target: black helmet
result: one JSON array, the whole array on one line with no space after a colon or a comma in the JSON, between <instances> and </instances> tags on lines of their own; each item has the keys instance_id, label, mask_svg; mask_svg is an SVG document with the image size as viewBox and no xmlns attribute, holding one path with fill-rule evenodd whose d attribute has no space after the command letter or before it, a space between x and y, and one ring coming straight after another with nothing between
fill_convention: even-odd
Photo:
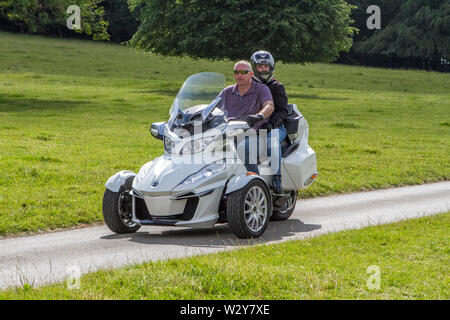
<instances>
[{"instance_id":1,"label":"black helmet","mask_svg":"<svg viewBox=\"0 0 450 320\"><path fill-rule=\"evenodd\" d=\"M271 80L273 75L275 62L273 57L269 52L265 51L256 51L251 57L250 61L254 72L254 76L261 81L265 83ZM258 71L256 66L257 64L268 65L269 67L269 71L259 72Z\"/></svg>"}]
</instances>

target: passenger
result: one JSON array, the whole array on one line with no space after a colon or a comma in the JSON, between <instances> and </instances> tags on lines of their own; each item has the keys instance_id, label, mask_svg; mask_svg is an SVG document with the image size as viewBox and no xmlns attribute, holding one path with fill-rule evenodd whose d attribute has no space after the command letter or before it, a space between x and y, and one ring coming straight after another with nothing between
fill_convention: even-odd
<instances>
[{"instance_id":1,"label":"passenger","mask_svg":"<svg viewBox=\"0 0 450 320\"><path fill-rule=\"evenodd\" d=\"M278 152L277 156L278 164L278 169L272 180L273 189L275 193L282 193L281 182L281 142L286 138L287 134L284 124L284 120L288 117L288 98L283 84L273 77L274 67L275 64L273 56L267 51L259 51L252 54L250 61L254 72L253 79L256 81L267 85L271 92L274 103L274 112L270 115L269 120L264 123L261 127L263 129L267 129L269 132L267 136L267 155L271 157L271 136L278 137Z\"/></svg>"}]
</instances>

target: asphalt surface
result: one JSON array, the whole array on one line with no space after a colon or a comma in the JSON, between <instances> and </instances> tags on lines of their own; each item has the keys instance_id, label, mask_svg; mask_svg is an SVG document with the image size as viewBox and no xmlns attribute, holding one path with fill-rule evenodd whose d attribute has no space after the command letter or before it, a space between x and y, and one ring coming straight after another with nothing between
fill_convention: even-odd
<instances>
[{"instance_id":1,"label":"asphalt surface","mask_svg":"<svg viewBox=\"0 0 450 320\"><path fill-rule=\"evenodd\" d=\"M279 222L270 222L265 234L257 240L238 240L226 224L207 229L193 229L150 226L142 227L137 233L128 235L115 235L105 226L100 226L24 237L12 238L0 240L0 288L20 286L26 283L34 286L63 281L69 278L76 278L78 273L82 274L106 268L115 268L131 264L211 253L261 243L273 243L316 236L321 234L349 229L355 229L373 225L388 223L450 211L450 182L439 183L325 197L298 201L293 215L288 220Z\"/></svg>"}]
</instances>

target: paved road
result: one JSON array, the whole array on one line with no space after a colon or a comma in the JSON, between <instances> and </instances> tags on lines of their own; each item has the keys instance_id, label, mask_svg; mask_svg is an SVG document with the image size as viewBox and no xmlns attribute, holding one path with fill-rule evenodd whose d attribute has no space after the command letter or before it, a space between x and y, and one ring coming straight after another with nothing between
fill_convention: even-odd
<instances>
[{"instance_id":1,"label":"paved road","mask_svg":"<svg viewBox=\"0 0 450 320\"><path fill-rule=\"evenodd\" d=\"M227 225L222 225L209 229L189 229L170 227L142 227L137 233L129 235L113 235L106 226L100 226L74 230L57 232L33 236L0 240L0 289L27 283L36 285L65 280L68 275L91 272L101 268L116 267L134 263L211 253L259 243L274 243L282 241L307 238L321 234L414 218L450 211L450 182L440 183L326 197L298 201L295 212L289 220L280 222L270 222L264 236L254 241L240 240L234 236Z\"/></svg>"}]
</instances>

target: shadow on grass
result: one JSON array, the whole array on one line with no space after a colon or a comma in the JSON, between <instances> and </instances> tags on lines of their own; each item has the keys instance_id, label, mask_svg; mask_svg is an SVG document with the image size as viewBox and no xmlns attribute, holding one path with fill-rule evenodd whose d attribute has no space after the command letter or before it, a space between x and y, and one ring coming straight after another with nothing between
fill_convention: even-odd
<instances>
[{"instance_id":1,"label":"shadow on grass","mask_svg":"<svg viewBox=\"0 0 450 320\"><path fill-rule=\"evenodd\" d=\"M310 100L349 100L349 98L343 97L324 97L313 94L312 95L306 94L301 94L291 93L293 94L288 94L288 97L291 98L298 98Z\"/></svg>"},{"instance_id":2,"label":"shadow on grass","mask_svg":"<svg viewBox=\"0 0 450 320\"><path fill-rule=\"evenodd\" d=\"M132 93L145 94L154 94L158 95L169 96L175 98L180 88L178 87L176 88L158 88L145 90L135 91Z\"/></svg>"},{"instance_id":3,"label":"shadow on grass","mask_svg":"<svg viewBox=\"0 0 450 320\"><path fill-rule=\"evenodd\" d=\"M90 103L85 101L67 100L50 100L31 98L25 98L21 95L17 94L4 97L0 95L0 112L14 112L23 111L46 110L62 110L60 111L70 110Z\"/></svg>"},{"instance_id":4,"label":"shadow on grass","mask_svg":"<svg viewBox=\"0 0 450 320\"><path fill-rule=\"evenodd\" d=\"M227 224L220 225L207 229L194 229L188 228L177 229L171 228L168 230L153 234L151 232L138 232L133 234L117 235L109 235L101 238L114 240L119 239L129 239L129 241L150 245L175 245L191 247L206 247L217 248L238 246L242 246L258 244L285 239L296 235L299 233L307 233L321 228L321 225L309 224L305 224L297 219L291 219L284 221L270 221L264 234L260 238L254 239L238 239L233 233Z\"/></svg>"},{"instance_id":5,"label":"shadow on grass","mask_svg":"<svg viewBox=\"0 0 450 320\"><path fill-rule=\"evenodd\" d=\"M179 90L178 86L177 88L160 88L150 89L146 90L134 91L134 93L143 94L153 94L166 96L175 97L177 94ZM332 101L334 100L339 101L337 100L345 101L343 100L348 100L351 98L341 97L324 97L316 95L301 94L297 94L293 93L294 94L288 94L289 99L290 98L299 98L309 100L317 100Z\"/></svg>"}]
</instances>

